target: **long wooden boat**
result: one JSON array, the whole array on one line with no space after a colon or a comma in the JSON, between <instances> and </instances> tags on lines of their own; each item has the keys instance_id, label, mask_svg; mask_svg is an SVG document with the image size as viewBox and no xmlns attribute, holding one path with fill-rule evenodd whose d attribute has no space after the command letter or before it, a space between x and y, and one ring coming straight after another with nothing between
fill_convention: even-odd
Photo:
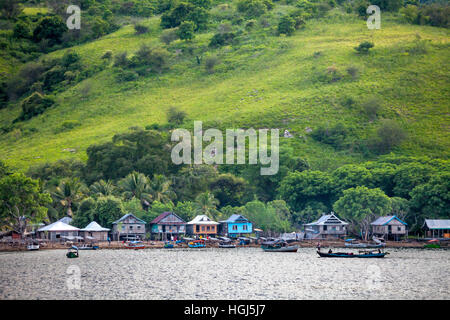
<instances>
[{"instance_id":1,"label":"long wooden boat","mask_svg":"<svg viewBox=\"0 0 450 320\"><path fill-rule=\"evenodd\" d=\"M237 246L232 243L219 243L219 248L237 248L235 247Z\"/></svg>"},{"instance_id":2,"label":"long wooden boat","mask_svg":"<svg viewBox=\"0 0 450 320\"><path fill-rule=\"evenodd\" d=\"M80 250L95 250L99 249L99 246L97 245L85 245L87 244L83 245L80 247L77 248Z\"/></svg>"},{"instance_id":3,"label":"long wooden boat","mask_svg":"<svg viewBox=\"0 0 450 320\"><path fill-rule=\"evenodd\" d=\"M266 252L297 252L298 248L298 245L292 245L288 246L278 246L280 247L274 246L275 247L267 246L263 246L262 249Z\"/></svg>"},{"instance_id":4,"label":"long wooden boat","mask_svg":"<svg viewBox=\"0 0 450 320\"><path fill-rule=\"evenodd\" d=\"M27 245L27 250L30 251L36 251L40 249L40 248L39 244L31 244Z\"/></svg>"},{"instance_id":5,"label":"long wooden boat","mask_svg":"<svg viewBox=\"0 0 450 320\"><path fill-rule=\"evenodd\" d=\"M360 243L345 243L345 246L351 248L380 248L385 247L385 244L378 244Z\"/></svg>"},{"instance_id":6,"label":"long wooden boat","mask_svg":"<svg viewBox=\"0 0 450 320\"><path fill-rule=\"evenodd\" d=\"M145 249L145 245L142 243L136 242L133 242L125 244L125 248L128 249L132 249L136 250L141 249Z\"/></svg>"},{"instance_id":7,"label":"long wooden boat","mask_svg":"<svg viewBox=\"0 0 450 320\"><path fill-rule=\"evenodd\" d=\"M196 241L192 241L188 243L188 247L191 248L205 248L206 246L205 241L201 240L194 240Z\"/></svg>"},{"instance_id":8,"label":"long wooden boat","mask_svg":"<svg viewBox=\"0 0 450 320\"><path fill-rule=\"evenodd\" d=\"M386 254L389 254L386 252L368 252L356 254L352 253L339 252L333 253L328 253L317 251L320 257L339 258L384 258Z\"/></svg>"}]
</instances>

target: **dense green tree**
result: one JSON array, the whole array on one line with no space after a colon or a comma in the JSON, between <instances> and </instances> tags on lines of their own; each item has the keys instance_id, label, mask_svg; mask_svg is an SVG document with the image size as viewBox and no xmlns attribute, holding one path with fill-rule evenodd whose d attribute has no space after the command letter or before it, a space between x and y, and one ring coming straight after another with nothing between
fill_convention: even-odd
<instances>
[{"instance_id":1,"label":"dense green tree","mask_svg":"<svg viewBox=\"0 0 450 320\"><path fill-rule=\"evenodd\" d=\"M218 204L219 206L219 201L215 198L213 194L209 192L205 192L200 194L195 198L194 208L194 212L198 215L206 215L214 220L218 220L220 217L220 213L217 209Z\"/></svg>"},{"instance_id":2,"label":"dense green tree","mask_svg":"<svg viewBox=\"0 0 450 320\"><path fill-rule=\"evenodd\" d=\"M306 171L289 173L281 182L279 190L280 195L294 211L299 211L303 209L306 202L309 201L316 201L324 203L327 207L331 206L331 200L333 192L333 181L331 176L327 173L319 171L311 171Z\"/></svg>"},{"instance_id":3,"label":"dense green tree","mask_svg":"<svg viewBox=\"0 0 450 320\"><path fill-rule=\"evenodd\" d=\"M68 29L64 21L58 16L48 16L41 19L41 20L36 27L33 32L33 39L36 41L40 41L44 39L47 39L54 43L60 43L62 36Z\"/></svg>"},{"instance_id":4,"label":"dense green tree","mask_svg":"<svg viewBox=\"0 0 450 320\"><path fill-rule=\"evenodd\" d=\"M190 21L184 21L179 25L177 33L179 38L182 40L186 40L187 41L191 40L195 37L194 32L195 25L194 22Z\"/></svg>"},{"instance_id":5,"label":"dense green tree","mask_svg":"<svg viewBox=\"0 0 450 320\"><path fill-rule=\"evenodd\" d=\"M176 193L172 190L171 185L172 182L163 175L155 175L150 181L150 193L153 201L157 201L165 204L172 203L176 198Z\"/></svg>"},{"instance_id":6,"label":"dense green tree","mask_svg":"<svg viewBox=\"0 0 450 320\"><path fill-rule=\"evenodd\" d=\"M67 215L71 217L73 216L73 207L77 205L77 204L84 196L85 187L78 178L67 178L63 179L52 194L56 201L58 201L63 207Z\"/></svg>"},{"instance_id":7,"label":"dense green tree","mask_svg":"<svg viewBox=\"0 0 450 320\"><path fill-rule=\"evenodd\" d=\"M135 198L141 201L143 208L148 207L152 201L152 197L151 193L152 191L149 178L144 174L133 171L133 172L129 174L118 182L118 186L123 195L124 199L129 200Z\"/></svg>"},{"instance_id":8,"label":"dense green tree","mask_svg":"<svg viewBox=\"0 0 450 320\"><path fill-rule=\"evenodd\" d=\"M215 180L218 175L217 170L213 166L205 165L191 165L193 166L186 167L180 170L179 174L172 177L172 187L175 192L177 196L178 201L194 200L200 193L208 191L210 183Z\"/></svg>"},{"instance_id":9,"label":"dense green tree","mask_svg":"<svg viewBox=\"0 0 450 320\"><path fill-rule=\"evenodd\" d=\"M2 16L6 19L13 19L20 15L23 9L21 4L19 0L4 0L0 1L0 12Z\"/></svg>"},{"instance_id":10,"label":"dense green tree","mask_svg":"<svg viewBox=\"0 0 450 320\"><path fill-rule=\"evenodd\" d=\"M385 195L383 191L377 188L373 190L363 186L361 187L351 188L343 191L343 195L334 203L333 208L340 217L349 221L354 225L358 226L365 240L367 240L370 229L370 224L376 217L386 215L392 212L392 207L390 198Z\"/></svg>"},{"instance_id":11,"label":"dense green tree","mask_svg":"<svg viewBox=\"0 0 450 320\"><path fill-rule=\"evenodd\" d=\"M344 165L333 171L332 175L334 183L336 196L339 197L341 196L343 191L350 188L360 186L365 186L370 187L372 183L372 176L371 172L367 169L361 166L357 165Z\"/></svg>"},{"instance_id":12,"label":"dense green tree","mask_svg":"<svg viewBox=\"0 0 450 320\"><path fill-rule=\"evenodd\" d=\"M282 17L278 25L278 33L280 34L284 34L289 36L293 34L295 32L295 28L296 22L293 18L288 15L286 15Z\"/></svg>"},{"instance_id":13,"label":"dense green tree","mask_svg":"<svg viewBox=\"0 0 450 320\"><path fill-rule=\"evenodd\" d=\"M27 177L21 173L15 173L7 175L0 179L0 217L1 225L7 226L20 234L24 233L28 223L38 223L43 221L46 217L47 207L51 202L51 196L47 193L43 192L39 181Z\"/></svg>"},{"instance_id":14,"label":"dense green tree","mask_svg":"<svg viewBox=\"0 0 450 320\"><path fill-rule=\"evenodd\" d=\"M114 195L116 192L116 186L109 180L106 181L102 179L101 180L94 182L89 188L89 192L91 196L96 198L100 197L104 197Z\"/></svg>"},{"instance_id":15,"label":"dense green tree","mask_svg":"<svg viewBox=\"0 0 450 320\"><path fill-rule=\"evenodd\" d=\"M437 171L432 167L426 164L414 163L407 163L399 166L396 170L393 180L395 185L393 189L394 195L400 197L408 199L410 198L410 192L418 185L427 183L431 177Z\"/></svg>"},{"instance_id":16,"label":"dense green tree","mask_svg":"<svg viewBox=\"0 0 450 320\"><path fill-rule=\"evenodd\" d=\"M243 205L242 201L244 194L248 187L247 182L242 178L238 178L231 174L220 174L209 186L209 188L214 195L218 200L220 204L219 208L229 205L234 206Z\"/></svg>"}]
</instances>

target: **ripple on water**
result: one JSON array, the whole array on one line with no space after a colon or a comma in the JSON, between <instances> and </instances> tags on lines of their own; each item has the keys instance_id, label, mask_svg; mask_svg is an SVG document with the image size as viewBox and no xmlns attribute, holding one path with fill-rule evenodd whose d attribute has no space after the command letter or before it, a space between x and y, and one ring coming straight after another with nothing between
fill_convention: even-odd
<instances>
[{"instance_id":1,"label":"ripple on water","mask_svg":"<svg viewBox=\"0 0 450 320\"><path fill-rule=\"evenodd\" d=\"M64 250L54 250L0 254L0 299L450 299L448 270L450 250L389 249L391 253L386 259L323 259L317 257L314 248L302 248L296 253L267 253L257 248L239 248L230 250L220 249L185 250L113 250L81 251L79 259L66 259ZM80 289L69 289L67 280L74 274L67 274L70 266L78 267L80 272Z\"/></svg>"}]
</instances>

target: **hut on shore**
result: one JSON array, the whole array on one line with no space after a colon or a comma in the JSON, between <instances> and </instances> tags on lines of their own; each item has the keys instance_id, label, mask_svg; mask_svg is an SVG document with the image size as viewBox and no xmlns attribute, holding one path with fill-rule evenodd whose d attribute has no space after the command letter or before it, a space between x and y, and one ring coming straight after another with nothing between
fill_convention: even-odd
<instances>
[{"instance_id":1,"label":"hut on shore","mask_svg":"<svg viewBox=\"0 0 450 320\"><path fill-rule=\"evenodd\" d=\"M170 240L173 235L176 239L180 236L185 234L186 230L186 222L176 214L172 212L165 212L160 215L150 222L152 238L154 237L159 240Z\"/></svg>"},{"instance_id":2,"label":"hut on shore","mask_svg":"<svg viewBox=\"0 0 450 320\"><path fill-rule=\"evenodd\" d=\"M131 240L144 239L146 234L146 227L145 229L146 222L129 213L114 222L113 223L113 227L112 234L113 240Z\"/></svg>"},{"instance_id":3,"label":"hut on shore","mask_svg":"<svg viewBox=\"0 0 450 320\"><path fill-rule=\"evenodd\" d=\"M232 238L236 238L247 235L251 234L253 232L253 228L252 224L248 219L241 215L233 214L228 219L223 221L218 221L220 222L219 229L219 234Z\"/></svg>"},{"instance_id":4,"label":"hut on shore","mask_svg":"<svg viewBox=\"0 0 450 320\"><path fill-rule=\"evenodd\" d=\"M332 211L329 215L322 215L318 220L304 225L305 231L305 239L323 239L338 238L345 237L347 233L347 227L348 223L343 221L336 216Z\"/></svg>"},{"instance_id":5,"label":"hut on shore","mask_svg":"<svg viewBox=\"0 0 450 320\"><path fill-rule=\"evenodd\" d=\"M108 232L111 230L107 228L104 228L94 221L90 222L85 228L81 229L80 230L80 235L84 237L85 241L87 240L104 241L108 240Z\"/></svg>"},{"instance_id":6,"label":"hut on shore","mask_svg":"<svg viewBox=\"0 0 450 320\"><path fill-rule=\"evenodd\" d=\"M425 219L424 223L423 228L427 237L438 238L450 238L450 219Z\"/></svg>"},{"instance_id":7,"label":"hut on shore","mask_svg":"<svg viewBox=\"0 0 450 320\"><path fill-rule=\"evenodd\" d=\"M61 241L65 240L76 241L80 240L79 233L80 229L60 221L56 221L56 222L38 229L37 232L38 238L47 240L52 241Z\"/></svg>"},{"instance_id":8,"label":"hut on shore","mask_svg":"<svg viewBox=\"0 0 450 320\"><path fill-rule=\"evenodd\" d=\"M376 236L384 237L385 240L391 239L398 240L403 237L408 236L408 232L407 223L406 223L394 215L395 216L386 216L380 217L371 223L372 229L372 234Z\"/></svg>"},{"instance_id":9,"label":"hut on shore","mask_svg":"<svg viewBox=\"0 0 450 320\"><path fill-rule=\"evenodd\" d=\"M186 225L186 230L189 235L200 236L211 236L216 235L218 231L218 227L219 223L212 220L207 216L205 215L197 215L193 220L189 221Z\"/></svg>"}]
</instances>

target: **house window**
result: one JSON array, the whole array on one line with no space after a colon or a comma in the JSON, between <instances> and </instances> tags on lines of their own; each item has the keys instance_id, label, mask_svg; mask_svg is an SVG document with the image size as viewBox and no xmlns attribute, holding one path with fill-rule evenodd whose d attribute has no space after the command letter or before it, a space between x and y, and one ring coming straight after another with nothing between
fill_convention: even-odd
<instances>
[{"instance_id":1,"label":"house window","mask_svg":"<svg viewBox=\"0 0 450 320\"><path fill-rule=\"evenodd\" d=\"M137 226L137 229L141 229L141 226Z\"/></svg>"},{"instance_id":2,"label":"house window","mask_svg":"<svg viewBox=\"0 0 450 320\"><path fill-rule=\"evenodd\" d=\"M133 228L133 226L129 226L129 229L132 230Z\"/></svg>"},{"instance_id":3,"label":"house window","mask_svg":"<svg viewBox=\"0 0 450 320\"><path fill-rule=\"evenodd\" d=\"M123 227L120 229L125 230L125 226L121 226Z\"/></svg>"},{"instance_id":4,"label":"house window","mask_svg":"<svg viewBox=\"0 0 450 320\"><path fill-rule=\"evenodd\" d=\"M323 227L324 232L325 231L327 231L327 226L325 224Z\"/></svg>"},{"instance_id":5,"label":"house window","mask_svg":"<svg viewBox=\"0 0 450 320\"><path fill-rule=\"evenodd\" d=\"M233 225L232 228L232 230L236 231L238 228L238 226L237 225Z\"/></svg>"},{"instance_id":6,"label":"house window","mask_svg":"<svg viewBox=\"0 0 450 320\"><path fill-rule=\"evenodd\" d=\"M247 230L247 225L243 225L243 230Z\"/></svg>"},{"instance_id":7,"label":"house window","mask_svg":"<svg viewBox=\"0 0 450 320\"><path fill-rule=\"evenodd\" d=\"M210 226L207 226L207 231L210 231Z\"/></svg>"},{"instance_id":8,"label":"house window","mask_svg":"<svg viewBox=\"0 0 450 320\"><path fill-rule=\"evenodd\" d=\"M399 226L398 225L397 231L401 231L403 229Z\"/></svg>"},{"instance_id":9,"label":"house window","mask_svg":"<svg viewBox=\"0 0 450 320\"><path fill-rule=\"evenodd\" d=\"M203 231L205 231L205 226L202 226L201 229Z\"/></svg>"}]
</instances>

